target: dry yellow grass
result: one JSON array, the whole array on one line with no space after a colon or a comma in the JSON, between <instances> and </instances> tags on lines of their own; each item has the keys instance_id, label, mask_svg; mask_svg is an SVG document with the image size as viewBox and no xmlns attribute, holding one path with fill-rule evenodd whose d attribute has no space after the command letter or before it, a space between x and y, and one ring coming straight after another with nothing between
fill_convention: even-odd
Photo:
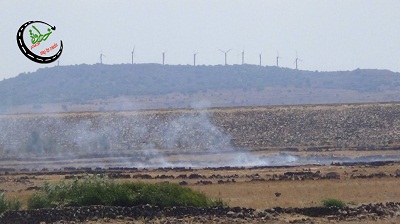
<instances>
[{"instance_id":1,"label":"dry yellow grass","mask_svg":"<svg viewBox=\"0 0 400 224\"><path fill-rule=\"evenodd\" d=\"M229 202L229 206L240 206L256 208L268 208L277 206L284 207L304 207L321 205L321 200L332 198L338 199L348 203L350 202L358 204L364 203L396 201L400 201L400 179L387 178L381 179L364 179L348 180L344 181L340 180L297 181L254 182L248 183L243 182L232 184L217 185L191 186L192 189L198 190L203 192L210 197L216 198L220 198L225 201ZM283 193L280 197L275 197L275 192Z\"/></svg>"},{"instance_id":2,"label":"dry yellow grass","mask_svg":"<svg viewBox=\"0 0 400 224\"><path fill-rule=\"evenodd\" d=\"M212 170L172 171L167 172L154 170L149 170L141 171L142 174L149 174L154 177L161 174L177 176L181 174L189 175L192 173L203 175L207 177L213 174L228 175L232 175L236 174L241 177L235 179L237 183L217 184L217 179L209 179L205 178L197 179L185 179L189 183L188 187L203 192L208 196L214 198L220 198L229 203L230 206L239 206L263 209L277 206L284 207L301 207L321 205L321 200L329 198L333 198L356 204L393 201L400 201L400 178L388 177L382 178L360 179L351 179L350 174L375 174L379 172L384 172L388 174L393 174L395 170L400 168L399 164L393 164L379 167L359 166L355 167L321 166L309 166L282 168L274 168L231 170L216 171ZM64 180L64 175L46 175L38 176L34 179L29 179L30 183L26 183L16 182L15 180L24 175L6 175L9 181L0 184L0 189L8 190L7 197L11 198L15 196L21 200L25 209L26 207L27 198L35 191L29 191L25 189L32 186L43 186L44 181L48 181L54 183ZM323 174L334 171L341 175L341 180L316 180L294 181L276 181L248 182L250 179L244 176L258 173L263 178L268 178L274 174L282 174L289 171L301 171L304 170L310 170L315 173L318 169ZM118 179L117 182L141 182L154 183L167 181L177 183L184 179L155 179L147 180L129 178L131 179ZM196 185L195 183L200 180L210 180L215 184L209 185ZM279 198L275 196L275 192L279 192L282 194ZM139 174L137 172L130 175Z\"/></svg>"}]
</instances>

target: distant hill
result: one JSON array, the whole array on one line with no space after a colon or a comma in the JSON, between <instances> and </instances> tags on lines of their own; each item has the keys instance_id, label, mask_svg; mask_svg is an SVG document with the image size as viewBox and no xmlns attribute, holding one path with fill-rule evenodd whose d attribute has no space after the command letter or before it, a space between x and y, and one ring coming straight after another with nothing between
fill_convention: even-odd
<instances>
[{"instance_id":1,"label":"distant hill","mask_svg":"<svg viewBox=\"0 0 400 224\"><path fill-rule=\"evenodd\" d=\"M30 105L33 111L47 104L64 104L63 110L67 110L65 105L90 104L100 101L117 104L117 99L125 98L134 101L146 102L153 100L152 108L181 107L188 106L191 101L206 100L211 101L211 106L238 106L282 104L305 104L355 102L400 101L400 74L386 70L371 70L357 69L353 71L324 72L295 70L273 66L240 65L194 66L184 65L132 64L108 65L101 64L89 65L62 66L40 69L32 73L23 73L14 78L7 79L0 82L0 108L2 112L10 112L13 108L25 105ZM276 91L282 91L276 97L272 97ZM284 92L286 97L281 97ZM244 98L238 101L240 97Z\"/></svg>"}]
</instances>

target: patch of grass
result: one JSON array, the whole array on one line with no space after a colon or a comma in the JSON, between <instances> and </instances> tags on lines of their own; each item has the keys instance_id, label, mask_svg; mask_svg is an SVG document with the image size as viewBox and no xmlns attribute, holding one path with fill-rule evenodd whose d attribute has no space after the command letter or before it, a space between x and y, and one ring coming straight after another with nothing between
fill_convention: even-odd
<instances>
[{"instance_id":1,"label":"patch of grass","mask_svg":"<svg viewBox=\"0 0 400 224\"><path fill-rule=\"evenodd\" d=\"M322 200L323 206L326 207L333 207L342 208L346 206L346 205L343 201L336 199L324 199L326 200Z\"/></svg>"},{"instance_id":2,"label":"patch of grass","mask_svg":"<svg viewBox=\"0 0 400 224\"><path fill-rule=\"evenodd\" d=\"M46 182L42 190L32 195L28 200L28 209L70 206L104 205L123 206L130 206L146 204L156 205L160 207L185 206L204 207L215 205L223 205L222 200L212 200L207 198L204 194L176 184L164 183L155 184L139 183L117 183L105 177L99 177L95 175L93 176L87 176L80 180L76 179L71 182L66 182L62 181L54 185Z\"/></svg>"},{"instance_id":3,"label":"patch of grass","mask_svg":"<svg viewBox=\"0 0 400 224\"><path fill-rule=\"evenodd\" d=\"M21 206L21 205L20 201L16 199L12 200L7 200L3 191L2 193L1 191L0 196L0 214L4 213L5 211L14 210L19 210Z\"/></svg>"}]
</instances>

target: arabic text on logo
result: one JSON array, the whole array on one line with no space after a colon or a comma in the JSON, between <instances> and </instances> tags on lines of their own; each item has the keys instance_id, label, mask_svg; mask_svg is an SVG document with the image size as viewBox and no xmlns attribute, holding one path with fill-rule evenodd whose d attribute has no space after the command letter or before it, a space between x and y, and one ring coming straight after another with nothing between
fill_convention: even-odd
<instances>
[{"instance_id":1,"label":"arabic text on logo","mask_svg":"<svg viewBox=\"0 0 400 224\"><path fill-rule=\"evenodd\" d=\"M57 28L45 22L39 21L29 21L20 27L17 33L17 43L19 48L24 55L29 59L35 62L40 63L50 63L56 61L61 55L63 48L63 44L62 40L58 41L57 36L53 36Z\"/></svg>"}]
</instances>

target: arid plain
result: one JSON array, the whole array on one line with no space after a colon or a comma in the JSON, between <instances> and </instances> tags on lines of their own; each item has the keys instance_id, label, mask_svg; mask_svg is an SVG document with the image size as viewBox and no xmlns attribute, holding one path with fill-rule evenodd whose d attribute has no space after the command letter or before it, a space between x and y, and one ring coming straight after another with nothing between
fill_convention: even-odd
<instances>
[{"instance_id":1,"label":"arid plain","mask_svg":"<svg viewBox=\"0 0 400 224\"><path fill-rule=\"evenodd\" d=\"M396 210L389 206L380 214L361 208L365 204L400 202L400 117L400 104L386 103L382 104L369 104L228 108L177 110L127 111L122 112L0 115L0 126L9 132L0 133L2 156L0 166L1 170L0 189L7 192L7 196L21 198L24 208L28 196L43 186L44 181L55 182L96 174L105 174L116 181L165 182L177 183L205 193L209 197L221 199L231 207L245 207L265 212L243 217L238 212L221 217L159 217L154 219L118 217L113 219L99 218L88 223L104 222L127 223L148 222L163 223L167 221L174 223L200 222L229 223L233 222L306 223L342 222L346 223L399 223L400 205ZM302 208L322 206L322 199L339 199L355 210L354 215L343 215L344 211L334 215L309 216L293 212L271 212L271 208ZM28 143L38 144L35 150L26 147Z\"/></svg>"}]
</instances>

